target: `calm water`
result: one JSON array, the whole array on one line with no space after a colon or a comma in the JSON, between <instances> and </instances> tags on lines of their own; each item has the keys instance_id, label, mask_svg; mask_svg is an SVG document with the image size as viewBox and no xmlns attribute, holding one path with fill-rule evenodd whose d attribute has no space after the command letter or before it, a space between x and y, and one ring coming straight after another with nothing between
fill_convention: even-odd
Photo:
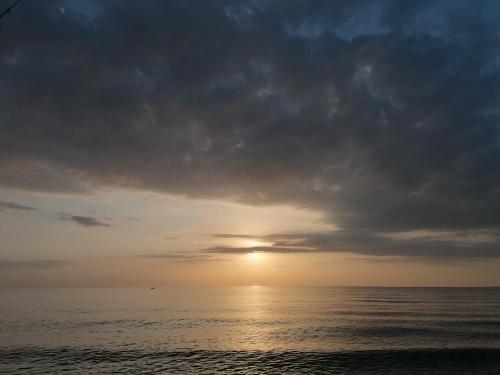
<instances>
[{"instance_id":1,"label":"calm water","mask_svg":"<svg viewBox=\"0 0 500 375\"><path fill-rule=\"evenodd\" d=\"M0 374L50 374L64 372L74 374L111 373L144 374L456 374L500 374L500 289L366 288L304 288L239 287L231 288L83 289L61 290L0 290Z\"/></svg>"}]
</instances>

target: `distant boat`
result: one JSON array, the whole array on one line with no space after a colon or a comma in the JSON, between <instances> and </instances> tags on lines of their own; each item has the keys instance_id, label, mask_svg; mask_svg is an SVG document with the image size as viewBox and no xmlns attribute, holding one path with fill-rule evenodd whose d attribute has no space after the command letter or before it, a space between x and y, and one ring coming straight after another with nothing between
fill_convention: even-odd
<instances>
[{"instance_id":1,"label":"distant boat","mask_svg":"<svg viewBox=\"0 0 500 375\"><path fill-rule=\"evenodd\" d=\"M154 290L155 290L155 287L152 287L149 289Z\"/></svg>"}]
</instances>

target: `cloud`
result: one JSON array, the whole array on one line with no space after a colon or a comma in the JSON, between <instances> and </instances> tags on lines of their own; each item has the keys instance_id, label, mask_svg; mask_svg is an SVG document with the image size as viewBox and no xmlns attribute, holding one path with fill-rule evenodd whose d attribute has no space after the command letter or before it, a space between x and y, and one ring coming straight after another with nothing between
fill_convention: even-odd
<instances>
[{"instance_id":1,"label":"cloud","mask_svg":"<svg viewBox=\"0 0 500 375\"><path fill-rule=\"evenodd\" d=\"M87 227L107 227L111 226L110 224L102 222L97 219L93 217L84 216L80 216L67 214L63 214L59 217L63 220L68 220L80 225Z\"/></svg>"},{"instance_id":2,"label":"cloud","mask_svg":"<svg viewBox=\"0 0 500 375\"><path fill-rule=\"evenodd\" d=\"M176 240L180 238L181 237L175 236L165 236L167 237L163 237L163 239L168 240Z\"/></svg>"},{"instance_id":3,"label":"cloud","mask_svg":"<svg viewBox=\"0 0 500 375\"><path fill-rule=\"evenodd\" d=\"M87 193L91 191L93 187L90 181L84 179L86 178L74 170L70 170L63 165L46 162L42 160L6 160L0 160L0 181L2 186L12 189L35 191L39 191L49 193Z\"/></svg>"},{"instance_id":4,"label":"cloud","mask_svg":"<svg viewBox=\"0 0 500 375\"><path fill-rule=\"evenodd\" d=\"M192 253L168 253L164 254L151 254L140 257L147 258L168 260L173 262L184 263L204 263L210 261L220 261L220 259L215 259L208 255Z\"/></svg>"},{"instance_id":5,"label":"cloud","mask_svg":"<svg viewBox=\"0 0 500 375\"><path fill-rule=\"evenodd\" d=\"M357 248L366 235L372 253L383 245L419 254L416 240L382 239L381 233L420 230L445 231L485 230L500 227L500 136L498 104L500 100L500 21L490 15L500 12L498 2L471 3L458 1L290 1L150 2L112 1L69 2L62 14L58 2L38 2L16 10L16 21L2 24L8 38L0 47L1 101L7 109L0 114L0 185L33 190L81 193L103 186L150 190L191 197L235 201L255 205L283 204L321 211L329 222L362 239L349 238ZM463 248L450 245L448 253L462 254ZM83 225L95 225L99 221L71 219ZM339 233L318 239L338 241ZM424 247L438 249L427 240Z\"/></svg>"},{"instance_id":6,"label":"cloud","mask_svg":"<svg viewBox=\"0 0 500 375\"><path fill-rule=\"evenodd\" d=\"M130 217L126 217L125 220L130 221L134 221L136 222L141 221L141 218L133 216L128 216Z\"/></svg>"},{"instance_id":7,"label":"cloud","mask_svg":"<svg viewBox=\"0 0 500 375\"><path fill-rule=\"evenodd\" d=\"M69 262L62 260L36 260L20 261L4 260L0 260L0 269L46 269L62 267L66 266Z\"/></svg>"},{"instance_id":8,"label":"cloud","mask_svg":"<svg viewBox=\"0 0 500 375\"><path fill-rule=\"evenodd\" d=\"M216 238L233 239L252 239L261 238L258 236L241 234L227 234L223 233L221 234L212 234L212 237Z\"/></svg>"},{"instance_id":9,"label":"cloud","mask_svg":"<svg viewBox=\"0 0 500 375\"><path fill-rule=\"evenodd\" d=\"M496 258L500 258L500 232L494 231L490 233L453 232L449 233L409 233L375 234L370 231L359 231L340 230L331 232L307 233L280 233L267 235L257 238L272 244L268 246L245 247L233 246L216 246L200 250L204 253L235 254L244 254L254 252L283 253L349 253L373 256L387 256L433 258Z\"/></svg>"},{"instance_id":10,"label":"cloud","mask_svg":"<svg viewBox=\"0 0 500 375\"><path fill-rule=\"evenodd\" d=\"M201 250L206 253L231 254L245 254L255 252L280 253L306 253L317 252L317 249L311 248L301 247L297 247L263 246L246 247L228 246L216 246Z\"/></svg>"},{"instance_id":11,"label":"cloud","mask_svg":"<svg viewBox=\"0 0 500 375\"><path fill-rule=\"evenodd\" d=\"M5 210L12 210L31 211L36 211L37 209L33 207L21 205L13 202L8 202L2 201L4 202L0 202L0 211Z\"/></svg>"},{"instance_id":12,"label":"cloud","mask_svg":"<svg viewBox=\"0 0 500 375\"><path fill-rule=\"evenodd\" d=\"M87 216L82 216L65 213L58 213L60 220L68 220L83 226L90 227L96 227L100 226L107 227L111 226L110 224L100 221L96 218ZM35 211L41 211L37 208L23 205L13 202L0 201L0 211L4 210ZM52 211L41 210L46 212L53 213ZM110 220L109 217L105 219Z\"/></svg>"}]
</instances>

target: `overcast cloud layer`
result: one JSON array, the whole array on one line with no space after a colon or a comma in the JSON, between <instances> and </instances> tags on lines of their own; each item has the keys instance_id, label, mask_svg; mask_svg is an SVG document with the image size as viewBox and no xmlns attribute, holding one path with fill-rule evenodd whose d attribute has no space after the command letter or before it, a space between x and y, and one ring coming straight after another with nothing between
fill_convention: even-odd
<instances>
[{"instance_id":1,"label":"overcast cloud layer","mask_svg":"<svg viewBox=\"0 0 500 375\"><path fill-rule=\"evenodd\" d=\"M500 110L500 7L497 1L172 1L106 1L25 1L1 21L0 64L0 184L7 187L43 191L84 193L97 186L116 186L256 204L286 204L319 210L344 231L334 234L309 234L298 245L326 251L349 249L372 254L411 255L419 252L450 256L463 254L464 250L451 245L457 241L389 240L380 233L420 230L437 231L495 231L500 225ZM500 256L495 235L486 248L480 246L470 256ZM69 219L86 226L108 225L74 216ZM231 252L220 247L209 252Z\"/></svg>"}]
</instances>

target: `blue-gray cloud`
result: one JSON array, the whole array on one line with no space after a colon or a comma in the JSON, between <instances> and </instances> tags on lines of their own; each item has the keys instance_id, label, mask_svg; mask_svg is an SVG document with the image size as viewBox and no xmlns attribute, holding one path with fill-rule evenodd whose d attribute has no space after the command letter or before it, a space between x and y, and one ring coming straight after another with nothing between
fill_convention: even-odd
<instances>
[{"instance_id":1,"label":"blue-gray cloud","mask_svg":"<svg viewBox=\"0 0 500 375\"><path fill-rule=\"evenodd\" d=\"M383 253L380 233L415 230L480 230L500 227L500 130L499 124L500 78L500 4L495 1L350 1L147 1L64 1L24 3L2 26L4 35L10 35L0 45L0 102L4 108L0 113L0 184L23 189L81 192L92 186L107 185L159 191L194 197L230 200L258 205L285 204L322 211L330 222L359 237L349 239L356 247L365 232L379 245L369 247ZM59 183L48 183L38 171L42 164ZM71 219L80 224L93 226L94 221ZM449 254L460 254L464 249L450 247ZM418 247L407 247L406 253L418 253ZM394 246L385 240L386 249Z\"/></svg>"}]
</instances>

